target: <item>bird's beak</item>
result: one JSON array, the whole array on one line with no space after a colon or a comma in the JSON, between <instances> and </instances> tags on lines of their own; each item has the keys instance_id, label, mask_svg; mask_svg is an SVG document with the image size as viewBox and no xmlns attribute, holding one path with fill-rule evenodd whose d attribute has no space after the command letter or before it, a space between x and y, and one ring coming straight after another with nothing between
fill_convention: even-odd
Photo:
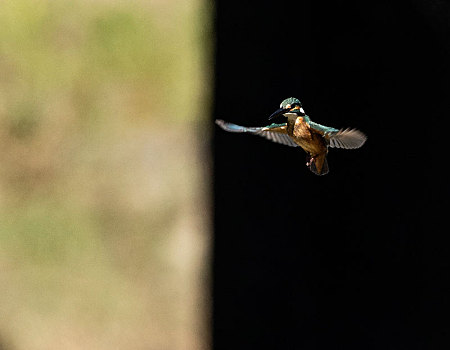
<instances>
[{"instance_id":1,"label":"bird's beak","mask_svg":"<svg viewBox=\"0 0 450 350\"><path fill-rule=\"evenodd\" d=\"M273 113L272 113L268 119L270 120L288 111L289 110L284 108L280 108L277 110Z\"/></svg>"}]
</instances>

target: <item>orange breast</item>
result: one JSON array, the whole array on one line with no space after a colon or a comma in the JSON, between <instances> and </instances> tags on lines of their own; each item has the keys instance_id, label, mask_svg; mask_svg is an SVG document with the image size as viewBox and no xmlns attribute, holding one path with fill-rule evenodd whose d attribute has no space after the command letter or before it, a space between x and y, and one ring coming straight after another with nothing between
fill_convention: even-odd
<instances>
[{"instance_id":1,"label":"orange breast","mask_svg":"<svg viewBox=\"0 0 450 350\"><path fill-rule=\"evenodd\" d=\"M300 146L307 152L314 156L318 154L327 152L327 148L325 142L323 138L320 134L309 128L303 117L297 117L295 121L292 126L292 136L295 142Z\"/></svg>"}]
</instances>

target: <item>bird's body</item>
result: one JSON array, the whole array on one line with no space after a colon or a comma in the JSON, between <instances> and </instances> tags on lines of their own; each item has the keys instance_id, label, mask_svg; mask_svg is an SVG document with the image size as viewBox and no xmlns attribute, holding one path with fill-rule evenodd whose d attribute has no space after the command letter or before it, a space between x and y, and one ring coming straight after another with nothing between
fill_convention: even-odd
<instances>
[{"instance_id":1,"label":"bird's body","mask_svg":"<svg viewBox=\"0 0 450 350\"><path fill-rule=\"evenodd\" d=\"M300 101L294 98L288 98L281 103L280 109L273 113L269 119L282 114L287 118L287 122L280 124L274 124L264 127L244 127L221 120L216 120L216 123L225 130L231 132L248 132L265 137L272 141L295 147L300 146L308 155L307 165L311 171L318 175L323 175L329 172L326 158L328 151L328 147L332 147L349 149L361 147L367 138L363 133L355 129L350 129L340 130L315 123L305 114L301 105Z\"/></svg>"},{"instance_id":2,"label":"bird's body","mask_svg":"<svg viewBox=\"0 0 450 350\"><path fill-rule=\"evenodd\" d=\"M326 156L328 152L328 148L323 135L322 135L310 127L303 116L294 115L288 117L286 133L294 140L294 142L298 145L313 159L318 173L321 174L323 165L326 160ZM312 162L309 159L307 163Z\"/></svg>"}]
</instances>

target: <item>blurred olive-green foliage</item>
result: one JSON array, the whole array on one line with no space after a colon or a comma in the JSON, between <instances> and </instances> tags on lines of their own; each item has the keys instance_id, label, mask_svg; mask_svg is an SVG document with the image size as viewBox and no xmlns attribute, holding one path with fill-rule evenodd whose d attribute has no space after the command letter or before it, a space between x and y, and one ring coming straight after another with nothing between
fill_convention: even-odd
<instances>
[{"instance_id":1,"label":"blurred olive-green foliage","mask_svg":"<svg viewBox=\"0 0 450 350\"><path fill-rule=\"evenodd\" d=\"M0 193L0 349L206 349L208 344L207 309L208 235L207 174L206 129L202 127L208 113L210 26L211 9L204 0L58 0L7 0L0 3Z\"/></svg>"}]
</instances>

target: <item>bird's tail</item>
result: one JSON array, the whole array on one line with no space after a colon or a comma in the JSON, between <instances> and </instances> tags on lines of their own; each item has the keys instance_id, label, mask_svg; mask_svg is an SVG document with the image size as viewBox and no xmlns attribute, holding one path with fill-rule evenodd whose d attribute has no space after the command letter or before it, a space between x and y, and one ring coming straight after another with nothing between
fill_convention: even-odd
<instances>
[{"instance_id":1,"label":"bird's tail","mask_svg":"<svg viewBox=\"0 0 450 350\"><path fill-rule=\"evenodd\" d=\"M310 161L309 164L309 169L314 173L317 175L324 175L328 173L329 172L328 161L327 163L326 153L324 153L314 157L314 160Z\"/></svg>"}]
</instances>

